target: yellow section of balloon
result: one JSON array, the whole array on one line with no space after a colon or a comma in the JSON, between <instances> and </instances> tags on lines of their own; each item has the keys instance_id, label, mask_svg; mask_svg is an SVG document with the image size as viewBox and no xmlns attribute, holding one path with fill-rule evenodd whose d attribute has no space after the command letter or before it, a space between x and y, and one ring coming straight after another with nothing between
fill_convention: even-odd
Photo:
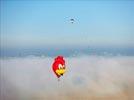
<instances>
[{"instance_id":1,"label":"yellow section of balloon","mask_svg":"<svg viewBox=\"0 0 134 100\"><path fill-rule=\"evenodd\" d=\"M62 75L66 72L66 69L59 69L55 71L57 72L56 73L61 76Z\"/></svg>"}]
</instances>

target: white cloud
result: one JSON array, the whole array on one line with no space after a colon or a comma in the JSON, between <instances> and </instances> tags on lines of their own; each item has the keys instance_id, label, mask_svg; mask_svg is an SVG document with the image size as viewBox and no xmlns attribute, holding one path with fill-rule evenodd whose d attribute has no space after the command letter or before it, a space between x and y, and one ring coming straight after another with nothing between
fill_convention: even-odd
<instances>
[{"instance_id":1,"label":"white cloud","mask_svg":"<svg viewBox=\"0 0 134 100\"><path fill-rule=\"evenodd\" d=\"M91 56L80 56L82 57L66 58L65 57L66 61L67 71L63 77L61 78L59 82L58 81L51 68L52 62L53 62L53 58L47 57L49 58L41 57L36 57L16 58L2 59L0 60L1 66L1 89L6 99L13 98L17 100L23 99L27 100L35 98L33 99L37 100L39 99L52 100L58 100L59 98L60 97L65 99L65 100L74 98L79 99L82 97L85 98L90 98L90 96L104 96L115 95L119 93L122 93L125 89L129 89L127 91L133 90L134 78L133 80L134 72L134 67L133 69L134 63L134 58L133 56L129 57L127 56L113 57ZM13 92L8 92L8 91L12 91Z\"/></svg>"}]
</instances>

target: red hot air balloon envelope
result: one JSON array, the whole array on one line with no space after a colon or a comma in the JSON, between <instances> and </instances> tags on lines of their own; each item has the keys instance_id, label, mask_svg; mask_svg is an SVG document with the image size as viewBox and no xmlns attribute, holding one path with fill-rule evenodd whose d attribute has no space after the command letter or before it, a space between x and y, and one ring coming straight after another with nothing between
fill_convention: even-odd
<instances>
[{"instance_id":1,"label":"red hot air balloon envelope","mask_svg":"<svg viewBox=\"0 0 134 100\"><path fill-rule=\"evenodd\" d=\"M62 76L63 76L66 70L65 61L63 57L64 56L57 56L54 60L52 67L53 71L57 77L58 79Z\"/></svg>"}]
</instances>

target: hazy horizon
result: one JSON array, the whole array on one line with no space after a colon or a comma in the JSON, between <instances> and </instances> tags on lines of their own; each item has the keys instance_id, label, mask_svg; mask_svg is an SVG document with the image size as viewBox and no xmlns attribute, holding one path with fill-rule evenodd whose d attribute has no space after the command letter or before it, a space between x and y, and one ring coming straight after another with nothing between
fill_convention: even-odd
<instances>
[{"instance_id":1,"label":"hazy horizon","mask_svg":"<svg viewBox=\"0 0 134 100\"><path fill-rule=\"evenodd\" d=\"M88 55L104 56L134 56L134 47L106 47L108 46L104 47L100 47L94 46L84 47L86 46L81 47L77 46L73 47L57 47L51 46L53 47L39 47L33 48L35 47L31 48L10 48L2 49L1 47L0 56L1 58L8 57L26 57L30 56L41 57L45 56L48 57L54 57L60 55L62 55L66 57L76 57L86 55L90 56Z\"/></svg>"}]
</instances>

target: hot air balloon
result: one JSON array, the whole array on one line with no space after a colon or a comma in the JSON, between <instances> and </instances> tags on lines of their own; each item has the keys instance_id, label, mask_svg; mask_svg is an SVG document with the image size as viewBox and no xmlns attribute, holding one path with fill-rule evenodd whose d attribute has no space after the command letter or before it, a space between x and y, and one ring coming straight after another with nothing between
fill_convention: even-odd
<instances>
[{"instance_id":1,"label":"hot air balloon","mask_svg":"<svg viewBox=\"0 0 134 100\"><path fill-rule=\"evenodd\" d=\"M75 20L74 19L70 19L70 22L73 24Z\"/></svg>"},{"instance_id":2,"label":"hot air balloon","mask_svg":"<svg viewBox=\"0 0 134 100\"><path fill-rule=\"evenodd\" d=\"M57 56L54 60L53 64L52 65L53 72L54 72L57 77L58 78L59 78L64 75L64 74L66 70L65 61L63 57L64 56Z\"/></svg>"}]
</instances>

